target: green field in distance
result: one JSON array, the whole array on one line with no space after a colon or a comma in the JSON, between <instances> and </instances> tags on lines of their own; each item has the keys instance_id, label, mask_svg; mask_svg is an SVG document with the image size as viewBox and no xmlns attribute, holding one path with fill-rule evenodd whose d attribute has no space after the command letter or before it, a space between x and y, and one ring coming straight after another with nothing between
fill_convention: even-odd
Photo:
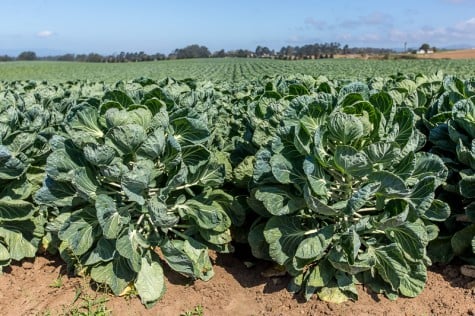
<instances>
[{"instance_id":1,"label":"green field in distance","mask_svg":"<svg viewBox=\"0 0 475 316\"><path fill-rule=\"evenodd\" d=\"M267 75L271 76L280 74L284 75L300 73L316 76L323 75L333 79L364 79L370 77L383 77L400 73L421 73L429 75L441 70L444 74L449 74L464 77L475 77L475 60L377 60L343 59L306 60L292 61L261 59L219 58L211 59L168 60L151 62L125 63L95 63L39 61L23 62L0 62L0 80L10 81L15 80L45 80L51 82L61 82L73 80L105 81L111 83L120 80L129 80L141 77L156 79L171 77L178 79L190 78L215 81L236 81L261 77Z\"/></svg>"}]
</instances>

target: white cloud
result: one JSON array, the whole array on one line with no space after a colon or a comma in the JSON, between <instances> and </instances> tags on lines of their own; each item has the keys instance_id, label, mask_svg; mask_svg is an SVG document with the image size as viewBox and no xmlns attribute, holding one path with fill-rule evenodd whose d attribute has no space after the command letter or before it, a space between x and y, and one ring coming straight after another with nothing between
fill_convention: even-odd
<instances>
[{"instance_id":1,"label":"white cloud","mask_svg":"<svg viewBox=\"0 0 475 316\"><path fill-rule=\"evenodd\" d=\"M459 22L452 26L435 28L431 27L420 27L422 28L408 31L393 29L389 32L388 36L391 41L396 42L406 41L413 42L427 42L442 45L446 43L461 42L471 42L475 41L475 17Z\"/></svg>"},{"instance_id":2,"label":"white cloud","mask_svg":"<svg viewBox=\"0 0 475 316\"><path fill-rule=\"evenodd\" d=\"M470 32L475 32L475 17L472 17L471 19L457 23L454 28L456 30L463 32L472 33Z\"/></svg>"},{"instance_id":3,"label":"white cloud","mask_svg":"<svg viewBox=\"0 0 475 316\"><path fill-rule=\"evenodd\" d=\"M41 31L36 34L39 37L45 38L50 37L55 34L53 32L48 30L43 30L45 31Z\"/></svg>"}]
</instances>

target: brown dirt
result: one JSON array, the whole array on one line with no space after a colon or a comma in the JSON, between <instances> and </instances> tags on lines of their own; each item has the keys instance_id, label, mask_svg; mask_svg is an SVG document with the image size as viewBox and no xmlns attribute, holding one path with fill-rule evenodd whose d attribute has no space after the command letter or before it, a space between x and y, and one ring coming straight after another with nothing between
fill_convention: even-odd
<instances>
[{"instance_id":1,"label":"brown dirt","mask_svg":"<svg viewBox=\"0 0 475 316\"><path fill-rule=\"evenodd\" d=\"M152 308L148 310L143 307L138 298L113 297L105 294L94 292L84 279L65 276L65 266L55 257L39 257L32 261L25 261L7 268L4 275L0 276L0 315L62 315L73 309L73 302L78 289L82 289L83 293L74 306L86 303L85 297L107 298L106 306L112 315L179 315L200 305L203 307L203 315L344 315L350 314L356 315L475 315L475 289L466 288L472 280L461 275L457 266L435 267L428 274L428 280L426 288L421 295L414 299L401 298L393 302L380 295L373 294L363 287L359 287L360 299L356 302L348 302L338 305L326 303L313 298L306 303L300 298L294 297L285 289L287 278L265 278L260 275L267 267L264 262L250 269L246 268L243 263L230 255L219 255L214 257L216 276L209 282L197 281L193 283L175 273L167 271L167 291L163 299ZM62 285L58 288L51 285L61 276Z\"/></svg>"},{"instance_id":2,"label":"brown dirt","mask_svg":"<svg viewBox=\"0 0 475 316\"><path fill-rule=\"evenodd\" d=\"M438 59L470 59L475 58L475 49L467 49L465 50L443 51L430 54L418 55L419 58Z\"/></svg>"}]
</instances>

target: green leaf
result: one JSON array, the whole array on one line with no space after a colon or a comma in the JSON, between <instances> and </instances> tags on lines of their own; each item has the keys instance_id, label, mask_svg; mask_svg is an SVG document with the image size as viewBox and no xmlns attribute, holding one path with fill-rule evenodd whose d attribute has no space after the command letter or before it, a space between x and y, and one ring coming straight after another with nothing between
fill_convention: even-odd
<instances>
[{"instance_id":1,"label":"green leaf","mask_svg":"<svg viewBox=\"0 0 475 316\"><path fill-rule=\"evenodd\" d=\"M110 90L112 91L107 91L104 95L102 99L105 101L114 101L118 103L124 107L127 107L133 104L134 104L134 102L125 92L118 90Z\"/></svg>"},{"instance_id":2,"label":"green leaf","mask_svg":"<svg viewBox=\"0 0 475 316\"><path fill-rule=\"evenodd\" d=\"M271 260L269 256L269 246L265 239L264 231L266 224L265 222L257 224L253 224L247 236L248 243L251 248L252 255L256 258L260 259Z\"/></svg>"},{"instance_id":3,"label":"green leaf","mask_svg":"<svg viewBox=\"0 0 475 316\"><path fill-rule=\"evenodd\" d=\"M307 280L307 286L316 288L320 288L325 286L329 284L335 274L335 270L331 264L326 260L320 260L317 265L312 267Z\"/></svg>"},{"instance_id":4,"label":"green leaf","mask_svg":"<svg viewBox=\"0 0 475 316\"><path fill-rule=\"evenodd\" d=\"M306 232L307 236L311 236L306 238L299 244L297 249L295 253L295 257L306 260L312 260L312 261L320 259L332 241L333 236L335 232L335 228L333 225L329 225L317 230L315 233L309 234Z\"/></svg>"},{"instance_id":5,"label":"green leaf","mask_svg":"<svg viewBox=\"0 0 475 316\"><path fill-rule=\"evenodd\" d=\"M214 230L218 232L224 232L230 227L231 221L220 205L216 202L212 202L209 204L205 204L197 200L193 199L188 199L185 204L186 207L179 209L184 213L182 214L192 218L200 228L206 229L210 229Z\"/></svg>"},{"instance_id":6,"label":"green leaf","mask_svg":"<svg viewBox=\"0 0 475 316\"><path fill-rule=\"evenodd\" d=\"M410 194L406 199L413 207L419 214L424 214L428 210L429 210L434 200L435 182L435 177L425 177L417 183Z\"/></svg>"},{"instance_id":7,"label":"green leaf","mask_svg":"<svg viewBox=\"0 0 475 316\"><path fill-rule=\"evenodd\" d=\"M90 163L96 166L107 165L111 163L116 153L113 148L106 145L95 144L93 143L89 143L83 148L84 156Z\"/></svg>"},{"instance_id":8,"label":"green leaf","mask_svg":"<svg viewBox=\"0 0 475 316\"><path fill-rule=\"evenodd\" d=\"M4 146L0 145L0 179L6 180L18 178L25 172L27 168L27 164L26 164L16 157L12 155L8 149Z\"/></svg>"},{"instance_id":9,"label":"green leaf","mask_svg":"<svg viewBox=\"0 0 475 316\"><path fill-rule=\"evenodd\" d=\"M121 180L121 186L124 192L130 200L136 202L140 205L145 205L145 192L148 187L152 177L153 177L153 161L146 160L139 163L135 164L133 169L124 175Z\"/></svg>"},{"instance_id":10,"label":"green leaf","mask_svg":"<svg viewBox=\"0 0 475 316\"><path fill-rule=\"evenodd\" d=\"M165 242L161 247L165 260L172 269L189 277L199 278L205 281L209 280L214 274L211 262L208 255L208 250L206 246L189 237L187 240L180 240L176 239Z\"/></svg>"},{"instance_id":11,"label":"green leaf","mask_svg":"<svg viewBox=\"0 0 475 316\"><path fill-rule=\"evenodd\" d=\"M13 260L17 260L17 261L21 260L26 257L35 257L37 251L37 247L32 244L25 238L21 232L5 228L0 225L0 240L3 239L3 241L8 247L9 257Z\"/></svg>"},{"instance_id":12,"label":"green leaf","mask_svg":"<svg viewBox=\"0 0 475 316\"><path fill-rule=\"evenodd\" d=\"M475 198L475 175L471 176L466 176L461 179L459 183L460 194L464 197L467 198Z\"/></svg>"},{"instance_id":13,"label":"green leaf","mask_svg":"<svg viewBox=\"0 0 475 316\"><path fill-rule=\"evenodd\" d=\"M306 231L300 218L295 216L272 216L267 223L264 232L265 239L269 245L269 255L274 261L281 265L287 264L288 262L292 260L300 243L305 239L305 233Z\"/></svg>"},{"instance_id":14,"label":"green leaf","mask_svg":"<svg viewBox=\"0 0 475 316\"><path fill-rule=\"evenodd\" d=\"M0 271L2 265L8 265L10 262L11 261L10 254L7 248L1 243L0 244Z\"/></svg>"},{"instance_id":15,"label":"green leaf","mask_svg":"<svg viewBox=\"0 0 475 316\"><path fill-rule=\"evenodd\" d=\"M297 171L298 169L287 159L283 155L279 154L276 154L271 157L270 163L272 170L273 175L277 181L283 184L294 183L299 182L301 175Z\"/></svg>"},{"instance_id":16,"label":"green leaf","mask_svg":"<svg viewBox=\"0 0 475 316\"><path fill-rule=\"evenodd\" d=\"M364 130L362 122L353 115L349 115L341 112L337 112L330 116L327 128L330 134L328 135L334 140L343 143L344 145L348 145L356 141L364 135Z\"/></svg>"},{"instance_id":17,"label":"green leaf","mask_svg":"<svg viewBox=\"0 0 475 316\"><path fill-rule=\"evenodd\" d=\"M376 263L375 267L381 277L385 281L390 284L393 290L398 290L401 284L401 280L410 272L409 266L408 266L400 249L396 244L390 244L388 245L379 247L374 249L374 251L376 258Z\"/></svg>"},{"instance_id":18,"label":"green leaf","mask_svg":"<svg viewBox=\"0 0 475 316\"><path fill-rule=\"evenodd\" d=\"M168 207L158 199L158 196L153 196L146 205L148 213L154 225L160 228L172 227L179 222L179 217L175 214L168 211Z\"/></svg>"},{"instance_id":19,"label":"green leaf","mask_svg":"<svg viewBox=\"0 0 475 316\"><path fill-rule=\"evenodd\" d=\"M90 170L83 167L79 167L78 169L74 170L74 176L72 180L72 183L78 192L81 197L85 200L91 199L92 200L96 199L96 192L100 184L98 182Z\"/></svg>"},{"instance_id":20,"label":"green leaf","mask_svg":"<svg viewBox=\"0 0 475 316\"><path fill-rule=\"evenodd\" d=\"M429 176L437 177L436 187L443 181L447 178L448 172L447 168L444 163L442 159L435 155L428 153L420 152L416 154L416 164L413 173L412 177L416 177L418 179L422 179Z\"/></svg>"},{"instance_id":21,"label":"green leaf","mask_svg":"<svg viewBox=\"0 0 475 316\"><path fill-rule=\"evenodd\" d=\"M356 261L361 246L361 242L360 237L356 231L354 230L356 229L349 229L351 230L347 233L343 234L341 237L341 245L343 246L343 250L344 250L348 257L348 261L351 265L355 264L355 259Z\"/></svg>"},{"instance_id":22,"label":"green leaf","mask_svg":"<svg viewBox=\"0 0 475 316\"><path fill-rule=\"evenodd\" d=\"M135 273L130 270L126 259L119 256L116 256L113 261L109 262L105 264L99 265L92 267L90 273L93 280L99 283L107 284L115 295L120 295L133 279L135 277Z\"/></svg>"},{"instance_id":23,"label":"green leaf","mask_svg":"<svg viewBox=\"0 0 475 316\"><path fill-rule=\"evenodd\" d=\"M452 238L451 241L452 248L454 253L459 256L464 254L467 250L471 251L472 249L472 239L474 238L475 234L475 224L472 224L460 230L455 233Z\"/></svg>"},{"instance_id":24,"label":"green leaf","mask_svg":"<svg viewBox=\"0 0 475 316\"><path fill-rule=\"evenodd\" d=\"M447 264L454 258L454 254L451 243L451 236L445 237L438 236L440 237L430 242L427 251L428 255L432 261L432 262L436 263L440 263Z\"/></svg>"},{"instance_id":25,"label":"green leaf","mask_svg":"<svg viewBox=\"0 0 475 316\"><path fill-rule=\"evenodd\" d=\"M141 258L143 251L143 249L147 249L149 246L141 234L141 233L136 230L130 230L124 233L117 239L116 244L116 250L120 255L128 260L129 265L135 272L139 272L141 268Z\"/></svg>"},{"instance_id":26,"label":"green leaf","mask_svg":"<svg viewBox=\"0 0 475 316\"><path fill-rule=\"evenodd\" d=\"M116 239L123 226L128 224L130 220L130 216L128 211L124 211L118 210L115 201L108 195L102 194L98 195L95 203L95 207L97 211L97 215L98 221L102 229L104 236L109 239Z\"/></svg>"},{"instance_id":27,"label":"green leaf","mask_svg":"<svg viewBox=\"0 0 475 316\"><path fill-rule=\"evenodd\" d=\"M90 137L94 139L99 138L103 138L104 134L101 127L99 123L99 115L98 110L94 107L90 106L80 105L80 106L73 108L66 118L67 123L69 127L73 130L72 133L76 131L80 131L85 133Z\"/></svg>"},{"instance_id":28,"label":"green leaf","mask_svg":"<svg viewBox=\"0 0 475 316\"><path fill-rule=\"evenodd\" d=\"M208 164L211 156L210 152L202 145L189 145L181 147L182 153L182 160L184 164L189 168L190 173L194 173L202 166Z\"/></svg>"},{"instance_id":29,"label":"green leaf","mask_svg":"<svg viewBox=\"0 0 475 316\"><path fill-rule=\"evenodd\" d=\"M163 270L159 262L152 260L154 261L149 262L146 258L142 257L141 268L140 272L138 274L134 284L142 303L148 308L152 307L163 295L165 291L165 286Z\"/></svg>"},{"instance_id":30,"label":"green leaf","mask_svg":"<svg viewBox=\"0 0 475 316\"><path fill-rule=\"evenodd\" d=\"M401 194L406 194L407 190L406 185L403 179L392 173L387 171L378 171L370 174L368 180L372 182L380 182L379 192L389 195L394 194L400 195Z\"/></svg>"},{"instance_id":31,"label":"green leaf","mask_svg":"<svg viewBox=\"0 0 475 316\"><path fill-rule=\"evenodd\" d=\"M33 215L34 209L34 205L28 202L21 200L12 200L0 199L0 223L4 222L21 220L28 219Z\"/></svg>"},{"instance_id":32,"label":"green leaf","mask_svg":"<svg viewBox=\"0 0 475 316\"><path fill-rule=\"evenodd\" d=\"M346 215L352 215L360 209L370 200L371 200L375 193L379 190L381 185L378 181L374 183L369 183L365 185L353 194L349 200L345 209L344 210Z\"/></svg>"},{"instance_id":33,"label":"green leaf","mask_svg":"<svg viewBox=\"0 0 475 316\"><path fill-rule=\"evenodd\" d=\"M317 198L313 196L309 186L305 184L304 189L304 197L308 207L311 211L316 212L314 213L330 216L335 216L339 213L335 209L327 205L321 201Z\"/></svg>"},{"instance_id":34,"label":"green leaf","mask_svg":"<svg viewBox=\"0 0 475 316\"><path fill-rule=\"evenodd\" d=\"M305 207L306 205L305 201L301 198L295 196L289 193L286 189L282 187L272 186L260 186L255 192L255 198L263 203L268 212L274 215L285 215L293 213Z\"/></svg>"},{"instance_id":35,"label":"green leaf","mask_svg":"<svg viewBox=\"0 0 475 316\"><path fill-rule=\"evenodd\" d=\"M368 157L364 152L360 152L354 148L350 146L340 146L342 145L336 147L334 156L336 166L343 172L358 177L362 177L366 176L370 174L372 170L372 166Z\"/></svg>"},{"instance_id":36,"label":"green leaf","mask_svg":"<svg viewBox=\"0 0 475 316\"><path fill-rule=\"evenodd\" d=\"M358 300L358 293L355 284L353 280L353 276L351 276L343 272L339 271L337 271L335 275L337 281L338 287L342 290L345 295L354 300Z\"/></svg>"},{"instance_id":37,"label":"green leaf","mask_svg":"<svg viewBox=\"0 0 475 316\"><path fill-rule=\"evenodd\" d=\"M423 224L413 223L404 223L406 224L395 227L390 227L385 230L387 237L392 241L398 244L401 250L410 258L414 260L419 259L423 259L425 256L425 249L428 243L428 239L427 232Z\"/></svg>"},{"instance_id":38,"label":"green leaf","mask_svg":"<svg viewBox=\"0 0 475 316\"><path fill-rule=\"evenodd\" d=\"M449 217L451 212L450 207L447 203L437 199L435 199L432 203L430 207L422 216L422 217L431 221L436 221L440 222L444 221Z\"/></svg>"},{"instance_id":39,"label":"green leaf","mask_svg":"<svg viewBox=\"0 0 475 316\"><path fill-rule=\"evenodd\" d=\"M344 249L337 250L334 246L328 253L327 257L332 266L336 269L347 273L353 275L369 270L373 268L375 259L371 256L367 254L360 255L361 258L353 259L353 255L352 253L356 247L356 244L350 245L346 242L347 246L343 244L343 246L348 249L342 250ZM349 258L348 253L352 255ZM349 262L353 261L353 263Z\"/></svg>"},{"instance_id":40,"label":"green leaf","mask_svg":"<svg viewBox=\"0 0 475 316\"><path fill-rule=\"evenodd\" d=\"M137 151L137 154L143 157L148 159L155 160L160 157L163 153L165 149L165 134L163 128L158 128L153 131L140 146Z\"/></svg>"},{"instance_id":41,"label":"green leaf","mask_svg":"<svg viewBox=\"0 0 475 316\"><path fill-rule=\"evenodd\" d=\"M74 149L66 148L68 149L59 149L54 151L49 155L47 159L46 172L50 178L59 181L70 182L74 175L74 171L78 168L83 165L80 160L82 154L78 151Z\"/></svg>"},{"instance_id":42,"label":"green leaf","mask_svg":"<svg viewBox=\"0 0 475 316\"><path fill-rule=\"evenodd\" d=\"M55 181L48 176L45 180L42 187L35 193L34 198L35 202L46 205L62 207L71 206L75 204L75 200L76 192L75 188L69 183L63 183Z\"/></svg>"},{"instance_id":43,"label":"green leaf","mask_svg":"<svg viewBox=\"0 0 475 316\"><path fill-rule=\"evenodd\" d=\"M74 212L71 216L63 225L58 233L58 237L63 241L67 242L70 249L76 256L80 256L86 253L93 245L95 236L97 232L97 228L98 224L94 209L89 208L88 208Z\"/></svg>"},{"instance_id":44,"label":"green leaf","mask_svg":"<svg viewBox=\"0 0 475 316\"><path fill-rule=\"evenodd\" d=\"M400 159L401 153L399 147L396 143L380 142L374 142L376 143L369 144L364 150L369 159L372 163L391 164Z\"/></svg>"},{"instance_id":45,"label":"green leaf","mask_svg":"<svg viewBox=\"0 0 475 316\"><path fill-rule=\"evenodd\" d=\"M117 149L122 155L127 155L135 152L141 144L145 141L146 137L146 133L143 127L139 125L135 124L129 124L127 125L115 127L109 131L107 135L106 144Z\"/></svg>"},{"instance_id":46,"label":"green leaf","mask_svg":"<svg viewBox=\"0 0 475 316\"><path fill-rule=\"evenodd\" d=\"M115 240L111 240L104 238L100 238L97 243L95 248L91 251L87 260L84 264L87 265L93 265L97 263L106 262L111 261L114 257L116 251L115 244Z\"/></svg>"},{"instance_id":47,"label":"green leaf","mask_svg":"<svg viewBox=\"0 0 475 316\"><path fill-rule=\"evenodd\" d=\"M427 278L427 271L425 265L419 262L410 265L410 271L405 275L401 278L401 283L399 289L401 294L407 297L415 297L420 294L423 290L425 286Z\"/></svg>"},{"instance_id":48,"label":"green leaf","mask_svg":"<svg viewBox=\"0 0 475 316\"><path fill-rule=\"evenodd\" d=\"M331 284L327 286L322 288L318 293L318 297L323 301L336 304L340 304L344 302L348 301L349 298L336 284L332 286Z\"/></svg>"},{"instance_id":49,"label":"green leaf","mask_svg":"<svg viewBox=\"0 0 475 316\"><path fill-rule=\"evenodd\" d=\"M180 145L200 144L205 143L209 136L209 132L207 127L204 121L199 119L189 118L185 117L181 117L170 121L174 131L173 135L176 138Z\"/></svg>"}]
</instances>

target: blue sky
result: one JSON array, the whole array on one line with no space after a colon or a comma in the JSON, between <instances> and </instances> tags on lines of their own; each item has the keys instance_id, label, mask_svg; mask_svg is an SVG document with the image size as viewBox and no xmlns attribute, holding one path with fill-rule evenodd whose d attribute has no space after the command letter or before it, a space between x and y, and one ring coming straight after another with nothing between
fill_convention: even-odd
<instances>
[{"instance_id":1,"label":"blue sky","mask_svg":"<svg viewBox=\"0 0 475 316\"><path fill-rule=\"evenodd\" d=\"M336 41L343 45L397 48L403 48L406 41L408 47L418 47L425 42L440 47L464 44L475 47L475 0L401 0L397 1L377 0L335 0L329 1L291 0L236 0L232 1L204 0L197 1L173 0L117 0L113 1L87 0L1 0L2 16L0 20L0 54L15 53L25 50L35 50L39 53L88 53L92 51L107 54L129 51L161 52L167 54L178 48L191 44L205 45L212 51L223 49L228 50L242 48L254 50L257 45L263 45L278 50L283 46Z\"/></svg>"}]
</instances>

